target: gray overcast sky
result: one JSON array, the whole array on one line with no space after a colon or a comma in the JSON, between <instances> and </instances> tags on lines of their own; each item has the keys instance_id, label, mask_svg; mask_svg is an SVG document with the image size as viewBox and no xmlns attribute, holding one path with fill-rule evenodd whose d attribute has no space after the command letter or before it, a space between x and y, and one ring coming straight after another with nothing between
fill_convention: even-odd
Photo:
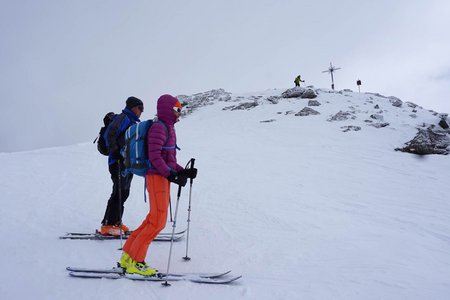
<instances>
[{"instance_id":1,"label":"gray overcast sky","mask_svg":"<svg viewBox=\"0 0 450 300\"><path fill-rule=\"evenodd\" d=\"M16 151L92 141L97 134L103 115L109 111L121 111L126 98L131 95L141 98L147 106L142 118L151 118L155 111L155 101L162 93L191 94L221 87L230 92L248 92L277 88L291 87L295 76L300 73L308 85L330 88L330 76L321 72L331 63L343 69L336 72L335 80L336 88L357 90L356 79L362 79L362 91L378 92L388 96L392 95L440 112L450 112L450 0L410 1L320 0L316 1L214 0L171 1L102 0L0 0L0 96L2 116L0 120L0 152Z\"/></svg>"}]
</instances>

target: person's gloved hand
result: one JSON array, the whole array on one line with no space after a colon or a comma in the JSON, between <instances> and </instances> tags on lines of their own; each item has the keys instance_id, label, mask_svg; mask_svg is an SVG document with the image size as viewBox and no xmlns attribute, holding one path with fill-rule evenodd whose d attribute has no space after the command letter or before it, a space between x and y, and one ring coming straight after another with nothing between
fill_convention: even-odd
<instances>
[{"instance_id":1,"label":"person's gloved hand","mask_svg":"<svg viewBox=\"0 0 450 300\"><path fill-rule=\"evenodd\" d=\"M197 169L195 168L190 168L188 169L184 169L179 172L179 174L185 175L188 178L192 179L196 178L197 174Z\"/></svg>"},{"instance_id":2,"label":"person's gloved hand","mask_svg":"<svg viewBox=\"0 0 450 300\"><path fill-rule=\"evenodd\" d=\"M167 178L169 181L179 185L183 187L186 185L188 177L187 176L176 172L177 171L172 170L171 169L170 174Z\"/></svg>"}]
</instances>

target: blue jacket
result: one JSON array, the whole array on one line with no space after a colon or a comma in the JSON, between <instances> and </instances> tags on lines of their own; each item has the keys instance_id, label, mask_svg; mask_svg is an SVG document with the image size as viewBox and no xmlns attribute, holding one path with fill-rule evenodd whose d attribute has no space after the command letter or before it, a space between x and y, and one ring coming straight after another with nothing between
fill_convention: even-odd
<instances>
[{"instance_id":1,"label":"blue jacket","mask_svg":"<svg viewBox=\"0 0 450 300\"><path fill-rule=\"evenodd\" d=\"M106 130L104 136L107 145L110 150L108 161L109 165L116 163L118 159L121 159L120 150L125 144L125 140L124 133L131 125L135 124L141 120L129 109L125 107L122 111L122 113L116 116Z\"/></svg>"}]
</instances>

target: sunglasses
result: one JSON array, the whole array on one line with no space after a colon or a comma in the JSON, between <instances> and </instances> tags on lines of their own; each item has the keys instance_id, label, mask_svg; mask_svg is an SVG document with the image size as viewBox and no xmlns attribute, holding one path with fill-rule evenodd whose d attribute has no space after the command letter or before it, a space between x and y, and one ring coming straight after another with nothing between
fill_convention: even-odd
<instances>
[{"instance_id":1,"label":"sunglasses","mask_svg":"<svg viewBox=\"0 0 450 300\"><path fill-rule=\"evenodd\" d=\"M141 105L137 106L137 107L142 113L144 111L144 107Z\"/></svg>"},{"instance_id":2,"label":"sunglasses","mask_svg":"<svg viewBox=\"0 0 450 300\"><path fill-rule=\"evenodd\" d=\"M173 107L173 110L178 113L181 113L182 109L183 108L177 107Z\"/></svg>"}]
</instances>

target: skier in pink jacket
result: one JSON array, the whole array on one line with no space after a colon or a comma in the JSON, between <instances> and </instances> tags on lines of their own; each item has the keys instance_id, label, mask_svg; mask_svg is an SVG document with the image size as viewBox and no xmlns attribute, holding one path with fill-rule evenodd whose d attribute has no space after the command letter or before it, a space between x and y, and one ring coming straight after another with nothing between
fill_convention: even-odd
<instances>
[{"instance_id":1,"label":"skier in pink jacket","mask_svg":"<svg viewBox=\"0 0 450 300\"><path fill-rule=\"evenodd\" d=\"M165 226L167 218L170 194L170 181L184 187L188 178L195 178L198 170L194 168L184 169L177 163L176 154L177 146L174 125L180 118L182 106L178 99L170 95L163 95L158 99L157 106L157 117L158 121L151 126L147 134L147 146L148 156L151 163L152 167L147 173L146 178L146 186L149 196L150 211L141 225L135 230L132 233L125 243L122 256L120 260L120 266L125 269L126 273L148 276L152 276L156 274L156 270L148 265L145 261L146 254L151 242Z\"/></svg>"}]
</instances>

